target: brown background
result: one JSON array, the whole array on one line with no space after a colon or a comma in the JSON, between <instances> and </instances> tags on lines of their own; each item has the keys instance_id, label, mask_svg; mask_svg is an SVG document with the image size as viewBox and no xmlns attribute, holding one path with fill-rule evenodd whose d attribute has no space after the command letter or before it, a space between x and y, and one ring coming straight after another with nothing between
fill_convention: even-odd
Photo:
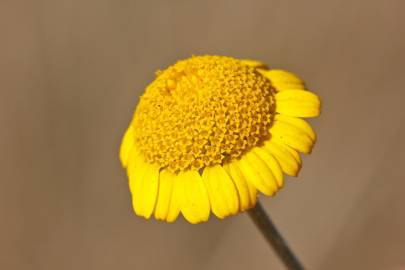
<instances>
[{"instance_id":1,"label":"brown background","mask_svg":"<svg viewBox=\"0 0 405 270\"><path fill-rule=\"evenodd\" d=\"M266 208L308 269L399 269L405 265L405 201L404 146L405 130L404 89L405 1L352 1L348 0L266 1L225 1L41 0L36 1L0 0L0 9L0 261L0 269L261 269L284 269L244 213L221 222L213 218L204 225L192 226L182 220L170 225L139 219L132 214L124 169L120 168L117 155L120 139L143 89L153 78L156 70L193 54L216 54L264 60L272 67L287 68L300 74L323 100L323 115L312 122L319 135L318 143L312 155L304 159L304 166L299 180L289 178L285 188L275 198L261 198Z\"/></svg>"}]
</instances>

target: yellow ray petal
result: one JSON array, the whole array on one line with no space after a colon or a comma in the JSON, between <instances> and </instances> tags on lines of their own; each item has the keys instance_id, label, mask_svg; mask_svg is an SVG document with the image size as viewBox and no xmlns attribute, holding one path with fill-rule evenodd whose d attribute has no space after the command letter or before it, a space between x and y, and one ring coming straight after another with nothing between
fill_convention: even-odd
<instances>
[{"instance_id":1,"label":"yellow ray petal","mask_svg":"<svg viewBox=\"0 0 405 270\"><path fill-rule=\"evenodd\" d=\"M155 165L148 164L146 168L145 167L144 182L142 189L142 196L141 198L143 206L143 214L145 218L149 219L153 212L156 202L158 192L159 174L159 166Z\"/></svg>"},{"instance_id":2,"label":"yellow ray petal","mask_svg":"<svg viewBox=\"0 0 405 270\"><path fill-rule=\"evenodd\" d=\"M271 135L280 140L284 143L301 152L306 153L310 153L314 144L314 142L311 138L306 132L295 126L285 122L274 120L273 124L270 128Z\"/></svg>"},{"instance_id":3,"label":"yellow ray petal","mask_svg":"<svg viewBox=\"0 0 405 270\"><path fill-rule=\"evenodd\" d=\"M274 172L272 170L268 163L263 159L257 153L256 147L246 154L246 157L250 163L258 172L262 177L263 180L270 183L273 188L275 193L279 188L279 184ZM282 178L280 181L281 181L282 184Z\"/></svg>"},{"instance_id":4,"label":"yellow ray petal","mask_svg":"<svg viewBox=\"0 0 405 270\"><path fill-rule=\"evenodd\" d=\"M300 118L288 116L280 114L276 114L274 118L277 121L285 122L298 128L304 132L315 142L316 142L316 134L308 122Z\"/></svg>"},{"instance_id":5,"label":"yellow ray petal","mask_svg":"<svg viewBox=\"0 0 405 270\"><path fill-rule=\"evenodd\" d=\"M245 153L241 158L238 165L239 165L242 173L245 177L248 182L255 186L255 188L264 194L270 196L274 194L278 189L277 184L273 175L269 173L269 169L266 169L265 177L258 167L258 165L254 165L254 163L258 162L262 165L263 162L257 161L259 158L254 155L250 155L250 153Z\"/></svg>"},{"instance_id":6,"label":"yellow ray petal","mask_svg":"<svg viewBox=\"0 0 405 270\"><path fill-rule=\"evenodd\" d=\"M160 172L159 179L159 184L157 200L154 215L157 220L166 220L168 216L173 192L174 182L176 176L168 170L165 169Z\"/></svg>"},{"instance_id":7,"label":"yellow ray petal","mask_svg":"<svg viewBox=\"0 0 405 270\"><path fill-rule=\"evenodd\" d=\"M280 140L275 137L273 137L269 140L273 143L276 144L284 150L282 151L286 151L288 152L293 156L300 166L302 165L302 160L300 155L298 151L285 144L284 142Z\"/></svg>"},{"instance_id":8,"label":"yellow ray petal","mask_svg":"<svg viewBox=\"0 0 405 270\"><path fill-rule=\"evenodd\" d=\"M267 68L266 64L265 64L261 62L256 60L247 59L243 59L241 60L244 64L257 68Z\"/></svg>"},{"instance_id":9,"label":"yellow ray petal","mask_svg":"<svg viewBox=\"0 0 405 270\"><path fill-rule=\"evenodd\" d=\"M182 186L182 190L181 211L183 215L189 222L193 224L206 221L209 219L210 209L210 203L206 189L203 181L200 175L197 171L188 171L179 173L178 178Z\"/></svg>"},{"instance_id":10,"label":"yellow ray petal","mask_svg":"<svg viewBox=\"0 0 405 270\"><path fill-rule=\"evenodd\" d=\"M276 92L289 91L287 90L296 89L305 90L306 88L306 86L302 83L297 83L280 81L278 82L272 82L272 86L275 88Z\"/></svg>"},{"instance_id":11,"label":"yellow ray petal","mask_svg":"<svg viewBox=\"0 0 405 270\"><path fill-rule=\"evenodd\" d=\"M240 205L240 210L243 211L252 208L256 204L257 198L257 191L252 184L248 183L237 164L236 160L231 162L224 165L224 168L227 172L231 178L234 183L239 195Z\"/></svg>"},{"instance_id":12,"label":"yellow ray petal","mask_svg":"<svg viewBox=\"0 0 405 270\"><path fill-rule=\"evenodd\" d=\"M136 201L141 199L139 192L141 189L143 181L142 180L144 176L145 170L144 162L141 158L139 154L136 150L133 150L130 155L127 170L129 188L131 193L132 199L132 204L134 212L138 215L141 215L142 211L140 206L142 205Z\"/></svg>"},{"instance_id":13,"label":"yellow ray petal","mask_svg":"<svg viewBox=\"0 0 405 270\"><path fill-rule=\"evenodd\" d=\"M314 117L319 116L320 112L320 101L318 97L314 94L308 91L300 90L287 90L276 93L275 97L276 101L276 112L286 115L290 116L301 117Z\"/></svg>"},{"instance_id":14,"label":"yellow ray petal","mask_svg":"<svg viewBox=\"0 0 405 270\"><path fill-rule=\"evenodd\" d=\"M291 72L284 70L276 69L272 69L268 71L267 70L266 76L273 82L279 82L283 81L284 82L303 83L303 82L298 76Z\"/></svg>"},{"instance_id":15,"label":"yellow ray petal","mask_svg":"<svg viewBox=\"0 0 405 270\"><path fill-rule=\"evenodd\" d=\"M139 188L141 181L137 181L142 178L144 174L144 168L145 170L144 162L140 154L137 150L133 149L130 154L128 160L127 173L129 181L129 188L132 194L135 189L139 189Z\"/></svg>"},{"instance_id":16,"label":"yellow ray petal","mask_svg":"<svg viewBox=\"0 0 405 270\"><path fill-rule=\"evenodd\" d=\"M126 131L122 140L122 142L120 148L120 152L119 154L121 163L124 168L126 168L128 164L128 159L134 144L134 139L133 128L131 124L128 129Z\"/></svg>"},{"instance_id":17,"label":"yellow ray petal","mask_svg":"<svg viewBox=\"0 0 405 270\"><path fill-rule=\"evenodd\" d=\"M284 183L282 170L278 162L274 157L274 156L265 150L260 147L256 147L251 150L258 156L258 157L266 163L266 165L270 168L272 173L276 180L277 184L279 188L283 186L283 182Z\"/></svg>"},{"instance_id":18,"label":"yellow ray petal","mask_svg":"<svg viewBox=\"0 0 405 270\"><path fill-rule=\"evenodd\" d=\"M136 214L142 216L142 212L141 203L137 202L141 200L140 192L142 187L145 171L145 167L146 169L145 163L141 157L140 154L133 150L133 154L131 154L130 160L127 169L129 181L129 186L132 196L132 202L133 208Z\"/></svg>"},{"instance_id":19,"label":"yellow ray petal","mask_svg":"<svg viewBox=\"0 0 405 270\"><path fill-rule=\"evenodd\" d=\"M135 179L131 180L133 184L131 189L133 198L132 199L134 209L136 214L144 217L147 219L149 219L155 207L158 190L159 174L159 167L156 165L143 162L138 163L144 168L142 169L135 169ZM136 171L140 171L139 173Z\"/></svg>"},{"instance_id":20,"label":"yellow ray petal","mask_svg":"<svg viewBox=\"0 0 405 270\"><path fill-rule=\"evenodd\" d=\"M173 189L169 207L168 210L166 221L168 222L172 222L176 220L180 212L181 207L182 193L182 187L177 175L174 175L173 179Z\"/></svg>"},{"instance_id":21,"label":"yellow ray petal","mask_svg":"<svg viewBox=\"0 0 405 270\"><path fill-rule=\"evenodd\" d=\"M299 77L292 73L284 70L271 69L269 70L260 71L264 76L268 78L275 89L279 92L279 91L283 91L289 89L300 89L304 90L305 89L305 85L304 83Z\"/></svg>"},{"instance_id":22,"label":"yellow ray petal","mask_svg":"<svg viewBox=\"0 0 405 270\"><path fill-rule=\"evenodd\" d=\"M211 167L207 167L204 169L202 177L207 189L210 200L213 213L219 218L223 218L230 215L237 213L239 208L239 200L238 196L237 191L234 184L231 179L222 166L216 165Z\"/></svg>"},{"instance_id":23,"label":"yellow ray petal","mask_svg":"<svg viewBox=\"0 0 405 270\"><path fill-rule=\"evenodd\" d=\"M301 163L296 158L287 148L288 146L275 143L274 140L270 139L269 141L265 142L264 147L264 149L268 151L270 153L276 158L279 163L282 170L287 174L291 176L297 176L299 171L301 167ZM299 157L298 153L294 150L290 148L290 150L295 152L298 157Z\"/></svg>"}]
</instances>

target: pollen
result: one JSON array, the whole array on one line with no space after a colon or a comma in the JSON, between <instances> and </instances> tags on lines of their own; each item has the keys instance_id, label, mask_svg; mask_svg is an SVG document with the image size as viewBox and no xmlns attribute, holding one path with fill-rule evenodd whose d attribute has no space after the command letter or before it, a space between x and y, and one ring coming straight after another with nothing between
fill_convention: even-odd
<instances>
[{"instance_id":1,"label":"pollen","mask_svg":"<svg viewBox=\"0 0 405 270\"><path fill-rule=\"evenodd\" d=\"M167 168L173 172L178 172L192 169L198 170L208 166L223 164L231 160L239 158L243 153L258 145L269 136L269 129L275 112L274 99L275 92L269 81L253 67L235 58L219 56L194 56L188 59L180 61L163 71L157 71L155 80L148 86L137 107L132 123L134 130L135 145L147 162L157 164L162 168Z\"/></svg>"}]
</instances>

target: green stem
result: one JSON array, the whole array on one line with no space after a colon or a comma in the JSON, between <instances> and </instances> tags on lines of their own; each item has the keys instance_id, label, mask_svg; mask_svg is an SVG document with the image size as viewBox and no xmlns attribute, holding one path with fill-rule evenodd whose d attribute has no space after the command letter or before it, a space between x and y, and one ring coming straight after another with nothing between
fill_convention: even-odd
<instances>
[{"instance_id":1,"label":"green stem","mask_svg":"<svg viewBox=\"0 0 405 270\"><path fill-rule=\"evenodd\" d=\"M268 215L267 215L260 202L257 202L256 206L248 211L248 213L251 218L264 237L280 258L288 269L293 270L302 270L304 269L297 258L296 258L291 250L288 246L286 242L278 231Z\"/></svg>"}]
</instances>

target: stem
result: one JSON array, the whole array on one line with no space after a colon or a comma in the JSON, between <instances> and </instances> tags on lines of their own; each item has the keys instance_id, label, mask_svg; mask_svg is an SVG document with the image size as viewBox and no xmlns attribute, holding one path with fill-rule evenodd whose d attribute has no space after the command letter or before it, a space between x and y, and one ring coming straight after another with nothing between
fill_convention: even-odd
<instances>
[{"instance_id":1,"label":"stem","mask_svg":"<svg viewBox=\"0 0 405 270\"><path fill-rule=\"evenodd\" d=\"M286 242L278 231L268 215L266 213L259 201L258 201L255 207L247 211L251 218L257 227L261 232L271 246L288 269L293 270L303 270L303 267L288 246Z\"/></svg>"}]
</instances>

